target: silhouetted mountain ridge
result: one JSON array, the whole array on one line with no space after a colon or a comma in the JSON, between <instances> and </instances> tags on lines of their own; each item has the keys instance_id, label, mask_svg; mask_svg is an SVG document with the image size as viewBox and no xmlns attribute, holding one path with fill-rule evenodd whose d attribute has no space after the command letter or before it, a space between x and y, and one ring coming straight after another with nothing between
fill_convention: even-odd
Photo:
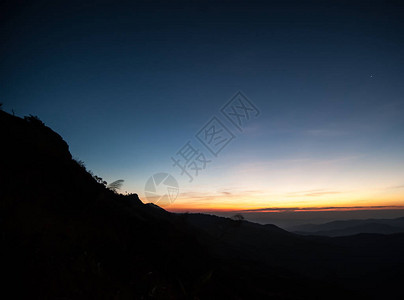
<instances>
[{"instance_id":1,"label":"silhouetted mountain ridge","mask_svg":"<svg viewBox=\"0 0 404 300\"><path fill-rule=\"evenodd\" d=\"M307 237L288 232L273 225L261 225L246 221L201 214L172 214L153 204L143 204L136 195L122 196L108 189L85 170L81 164L72 159L67 143L58 135L35 118L22 119L0 111L0 124L3 145L0 149L0 199L1 203L0 224L3 254L1 260L4 285L16 298L43 299L53 298L70 299L262 299L335 299L363 296L370 297L403 295L399 283L404 277L402 270L404 265L404 234L388 235L365 235L343 238ZM381 269L385 277L378 275Z\"/></svg>"},{"instance_id":2,"label":"silhouetted mountain ridge","mask_svg":"<svg viewBox=\"0 0 404 300\"><path fill-rule=\"evenodd\" d=\"M315 287L305 287L305 280L291 273L284 277L270 271L263 272L264 267L252 261L226 259L222 257L214 256L206 246L198 240L204 233L198 233L185 222L182 216L172 214L152 204L143 204L136 195L125 196L116 194L94 179L69 153L67 144L61 137L35 118L22 119L0 111L0 125L3 145L0 149L0 194L1 204L0 223L3 255L1 260L3 277L7 279L3 284L15 298L41 299L45 298L82 299L134 299L172 299L205 298L238 299L265 298L275 295L292 299L303 294L317 294ZM295 282L295 288L288 290L282 288L291 282Z\"/></svg>"}]
</instances>

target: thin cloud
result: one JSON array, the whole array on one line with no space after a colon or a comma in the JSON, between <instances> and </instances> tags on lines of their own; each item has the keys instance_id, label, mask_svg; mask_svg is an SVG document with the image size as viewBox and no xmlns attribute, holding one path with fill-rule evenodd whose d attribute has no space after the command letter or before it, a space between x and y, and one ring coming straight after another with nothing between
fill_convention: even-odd
<instances>
[{"instance_id":1,"label":"thin cloud","mask_svg":"<svg viewBox=\"0 0 404 300\"><path fill-rule=\"evenodd\" d=\"M288 212L311 211L329 211L350 210L363 210L386 209L404 209L404 206L347 206L341 207L333 206L330 206L326 207L271 207L255 209L240 210L237 212Z\"/></svg>"},{"instance_id":2,"label":"thin cloud","mask_svg":"<svg viewBox=\"0 0 404 300\"><path fill-rule=\"evenodd\" d=\"M404 185L396 185L398 186L393 186L386 188L389 189L403 189L404 187Z\"/></svg>"},{"instance_id":3,"label":"thin cloud","mask_svg":"<svg viewBox=\"0 0 404 300\"><path fill-rule=\"evenodd\" d=\"M258 190L247 190L235 191L228 189L222 189L224 190L219 190L215 193L216 192L207 193L209 192L186 192L180 193L180 197L184 198L195 199L203 199L223 197L236 197L256 195L257 194L264 193L264 191Z\"/></svg>"},{"instance_id":4,"label":"thin cloud","mask_svg":"<svg viewBox=\"0 0 404 300\"><path fill-rule=\"evenodd\" d=\"M327 195L334 194L339 194L342 192L330 191L328 192L318 192L305 194L304 196L307 196L314 197Z\"/></svg>"},{"instance_id":5,"label":"thin cloud","mask_svg":"<svg viewBox=\"0 0 404 300\"><path fill-rule=\"evenodd\" d=\"M234 195L230 192L222 191L221 193L225 195Z\"/></svg>"},{"instance_id":6,"label":"thin cloud","mask_svg":"<svg viewBox=\"0 0 404 300\"><path fill-rule=\"evenodd\" d=\"M293 192L287 193L287 197L318 197L326 195L339 194L343 193L339 191L331 191L323 189L318 189L316 190L303 191Z\"/></svg>"}]
</instances>

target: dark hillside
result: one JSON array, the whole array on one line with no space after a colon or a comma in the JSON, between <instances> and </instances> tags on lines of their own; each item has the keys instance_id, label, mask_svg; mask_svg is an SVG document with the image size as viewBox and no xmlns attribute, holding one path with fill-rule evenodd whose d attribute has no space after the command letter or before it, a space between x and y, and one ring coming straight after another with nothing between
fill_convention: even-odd
<instances>
[{"instance_id":1,"label":"dark hillside","mask_svg":"<svg viewBox=\"0 0 404 300\"><path fill-rule=\"evenodd\" d=\"M136 194L124 196L114 193L87 171L83 165L73 160L65 141L35 117L22 119L0 111L1 148L0 157L0 228L2 248L1 262L3 277L4 295L8 291L17 299L319 299L329 299L388 296L392 299L400 296L400 283L404 278L402 267L404 263L404 235L363 235L344 238L334 238L310 236L305 237L285 231L273 225L261 225L245 221L200 214L173 214L151 204L143 204ZM389 275L382 278L377 274L380 270Z\"/></svg>"},{"instance_id":2,"label":"dark hillside","mask_svg":"<svg viewBox=\"0 0 404 300\"><path fill-rule=\"evenodd\" d=\"M16 298L22 297L32 299L136 299L155 298L159 299L190 298L258 298L276 295L280 298L295 298L314 288L305 285L300 278L290 275L285 279L253 262L215 257L198 241L197 236L185 223L183 218L142 203L136 195L124 196L116 194L97 181L83 167L73 159L64 140L35 117L22 119L0 111L0 123L2 144L0 157L1 209L2 272L7 280L3 283ZM294 288L288 290L284 287L292 281L297 282Z\"/></svg>"}]
</instances>

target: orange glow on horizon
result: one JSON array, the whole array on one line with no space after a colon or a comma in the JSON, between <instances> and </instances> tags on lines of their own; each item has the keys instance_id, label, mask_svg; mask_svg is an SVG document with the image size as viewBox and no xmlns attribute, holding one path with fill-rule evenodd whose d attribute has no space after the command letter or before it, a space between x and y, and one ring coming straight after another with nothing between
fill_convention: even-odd
<instances>
[{"instance_id":1,"label":"orange glow on horizon","mask_svg":"<svg viewBox=\"0 0 404 300\"><path fill-rule=\"evenodd\" d=\"M199 208L175 207L177 208L169 207L165 207L165 209L172 212L176 212L180 213L185 212L238 212L243 212L250 213L255 212L259 213L270 212L274 213L291 212L310 212L333 211L345 211L368 210L385 210L404 209L404 206L362 206L360 207L355 206L351 207L321 207L289 208L279 208L257 209L246 209L240 210L236 209L220 208L211 209L205 208Z\"/></svg>"},{"instance_id":2,"label":"orange glow on horizon","mask_svg":"<svg viewBox=\"0 0 404 300\"><path fill-rule=\"evenodd\" d=\"M250 212L287 212L310 211L340 211L394 209L404 209L404 195L398 194L385 195L385 197L376 199L376 195L361 193L331 193L324 192L324 194L316 197L312 193L305 196L292 197L283 195L252 195L248 196L242 195L195 195L191 196L187 195L181 196L172 204L164 208L169 211L176 212L229 212L233 211Z\"/></svg>"}]
</instances>

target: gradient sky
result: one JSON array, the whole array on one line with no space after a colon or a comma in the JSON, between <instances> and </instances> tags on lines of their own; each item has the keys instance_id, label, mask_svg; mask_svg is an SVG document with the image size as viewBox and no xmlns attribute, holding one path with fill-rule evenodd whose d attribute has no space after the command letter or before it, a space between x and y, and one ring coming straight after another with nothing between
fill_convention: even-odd
<instances>
[{"instance_id":1,"label":"gradient sky","mask_svg":"<svg viewBox=\"0 0 404 300\"><path fill-rule=\"evenodd\" d=\"M180 197L167 209L175 211L211 211L273 208L404 206L404 7L402 2L352 1L287 2L231 1L142 2L98 1L86 5L81 1L12 1L1 8L1 41L0 100L5 110L20 116L35 114L68 142L73 156L84 161L89 169L109 182L124 178L123 192L136 192L143 200L145 183L150 176L159 172L168 172L176 178L180 187ZM216 157L212 156L194 136L214 116L218 117L236 137ZM241 133L221 115L220 108L241 90L260 111L260 115L249 120ZM171 157L189 141L212 161L190 182L172 164Z\"/></svg>"}]
</instances>

